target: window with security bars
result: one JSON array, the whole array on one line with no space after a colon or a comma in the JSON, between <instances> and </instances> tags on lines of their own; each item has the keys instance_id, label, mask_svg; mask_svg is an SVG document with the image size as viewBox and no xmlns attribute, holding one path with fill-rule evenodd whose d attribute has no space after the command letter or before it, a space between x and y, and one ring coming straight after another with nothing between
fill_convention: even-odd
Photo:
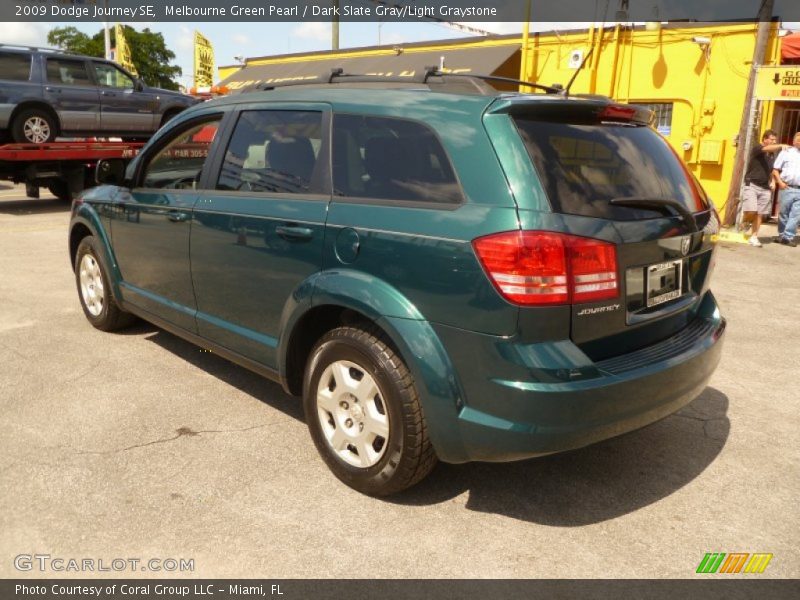
<instances>
[{"instance_id":1,"label":"window with security bars","mask_svg":"<svg viewBox=\"0 0 800 600\"><path fill-rule=\"evenodd\" d=\"M653 126L663 135L668 137L671 133L672 120L673 112L673 103L641 103L631 102L630 104L647 108L653 111L654 116Z\"/></svg>"}]
</instances>

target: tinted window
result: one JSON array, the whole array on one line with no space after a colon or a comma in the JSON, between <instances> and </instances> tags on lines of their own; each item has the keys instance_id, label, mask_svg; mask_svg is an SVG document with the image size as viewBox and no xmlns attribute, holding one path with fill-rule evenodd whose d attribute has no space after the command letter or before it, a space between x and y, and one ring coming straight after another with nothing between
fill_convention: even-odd
<instances>
[{"instance_id":1,"label":"tinted window","mask_svg":"<svg viewBox=\"0 0 800 600\"><path fill-rule=\"evenodd\" d=\"M142 187L149 188L176 189L197 189L202 169L217 131L219 123L218 119L211 122L207 121L193 126L180 132L148 161L142 182Z\"/></svg>"},{"instance_id":2,"label":"tinted window","mask_svg":"<svg viewBox=\"0 0 800 600\"><path fill-rule=\"evenodd\" d=\"M64 59L58 58L47 58L47 78L49 82L70 85L92 85L86 66L85 61Z\"/></svg>"},{"instance_id":3,"label":"tinted window","mask_svg":"<svg viewBox=\"0 0 800 600\"><path fill-rule=\"evenodd\" d=\"M28 81L30 73L31 58L28 54L0 52L0 79L20 81Z\"/></svg>"},{"instance_id":4,"label":"tinted window","mask_svg":"<svg viewBox=\"0 0 800 600\"><path fill-rule=\"evenodd\" d=\"M314 171L321 146L322 128L322 112L263 110L259 111L242 111L226 152L216 189L239 191L283 193L316 193L320 191L312 182Z\"/></svg>"},{"instance_id":5,"label":"tinted window","mask_svg":"<svg viewBox=\"0 0 800 600\"><path fill-rule=\"evenodd\" d=\"M632 103L629 104L644 107L654 112L654 118L653 125L659 133L665 136L671 135L672 127L673 103Z\"/></svg>"},{"instance_id":6,"label":"tinted window","mask_svg":"<svg viewBox=\"0 0 800 600\"><path fill-rule=\"evenodd\" d=\"M693 181L665 141L649 127L612 124L581 125L530 120L518 118L517 125L555 212L624 220L645 216L655 216L652 211L609 205L611 198L676 199L693 212L706 209Z\"/></svg>"},{"instance_id":7,"label":"tinted window","mask_svg":"<svg viewBox=\"0 0 800 600\"><path fill-rule=\"evenodd\" d=\"M453 203L461 201L462 196L450 162L443 148L431 130L422 123L400 119L347 115L340 114L334 117L333 148L333 166L334 194L343 196L412 201Z\"/></svg>"},{"instance_id":8,"label":"tinted window","mask_svg":"<svg viewBox=\"0 0 800 600\"><path fill-rule=\"evenodd\" d=\"M132 89L134 86L133 80L127 75L119 69L112 65L104 64L95 64L94 66L98 84L105 87L112 87L128 89Z\"/></svg>"}]
</instances>

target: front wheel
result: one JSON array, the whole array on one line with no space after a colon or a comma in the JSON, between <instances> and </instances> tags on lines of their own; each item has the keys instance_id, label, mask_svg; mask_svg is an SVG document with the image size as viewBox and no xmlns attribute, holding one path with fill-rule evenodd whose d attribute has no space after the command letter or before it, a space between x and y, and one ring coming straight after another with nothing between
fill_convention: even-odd
<instances>
[{"instance_id":1,"label":"front wheel","mask_svg":"<svg viewBox=\"0 0 800 600\"><path fill-rule=\"evenodd\" d=\"M314 347L304 378L304 407L307 424L316 447L332 472L344 483L365 494L383 496L399 492L421 481L435 466L436 456L428 438L424 417L413 379L405 363L387 343L381 331L373 326L361 327L341 327L328 332Z\"/></svg>"},{"instance_id":2,"label":"front wheel","mask_svg":"<svg viewBox=\"0 0 800 600\"><path fill-rule=\"evenodd\" d=\"M75 259L75 274L77 287L82 308L88 321L96 328L105 331L115 331L128 326L134 321L134 317L129 313L123 311L118 305L112 293L109 276L102 260L98 241L92 236L88 236L82 239L78 247Z\"/></svg>"}]
</instances>

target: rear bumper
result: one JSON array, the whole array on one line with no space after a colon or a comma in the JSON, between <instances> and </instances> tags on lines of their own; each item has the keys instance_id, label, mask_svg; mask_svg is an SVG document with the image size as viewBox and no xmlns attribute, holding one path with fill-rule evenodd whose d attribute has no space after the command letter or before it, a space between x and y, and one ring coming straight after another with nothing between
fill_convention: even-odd
<instances>
[{"instance_id":1,"label":"rear bumper","mask_svg":"<svg viewBox=\"0 0 800 600\"><path fill-rule=\"evenodd\" d=\"M708 292L698 310L696 320L682 332L651 346L611 360L594 363L569 341L522 345L504 339L442 327L436 329L459 377L464 396L455 425L458 443L437 450L445 462L486 461L509 461L578 448L643 427L673 413L701 394L720 359L725 325L712 295Z\"/></svg>"}]
</instances>

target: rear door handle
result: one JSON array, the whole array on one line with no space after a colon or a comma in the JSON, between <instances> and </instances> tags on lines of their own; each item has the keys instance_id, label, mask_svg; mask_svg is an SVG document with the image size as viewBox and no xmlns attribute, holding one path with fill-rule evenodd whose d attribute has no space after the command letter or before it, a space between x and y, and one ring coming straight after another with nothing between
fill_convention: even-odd
<instances>
[{"instance_id":1,"label":"rear door handle","mask_svg":"<svg viewBox=\"0 0 800 600\"><path fill-rule=\"evenodd\" d=\"M307 240L312 238L313 232L311 228L299 226L284 225L282 226L277 226L275 230L280 237L290 240Z\"/></svg>"},{"instance_id":2,"label":"rear door handle","mask_svg":"<svg viewBox=\"0 0 800 600\"><path fill-rule=\"evenodd\" d=\"M61 93L62 90L59 88L55 88L48 86L44 89L48 92L55 93Z\"/></svg>"},{"instance_id":3,"label":"rear door handle","mask_svg":"<svg viewBox=\"0 0 800 600\"><path fill-rule=\"evenodd\" d=\"M103 91L100 93L105 96L113 97L117 94L113 92Z\"/></svg>"}]
</instances>

